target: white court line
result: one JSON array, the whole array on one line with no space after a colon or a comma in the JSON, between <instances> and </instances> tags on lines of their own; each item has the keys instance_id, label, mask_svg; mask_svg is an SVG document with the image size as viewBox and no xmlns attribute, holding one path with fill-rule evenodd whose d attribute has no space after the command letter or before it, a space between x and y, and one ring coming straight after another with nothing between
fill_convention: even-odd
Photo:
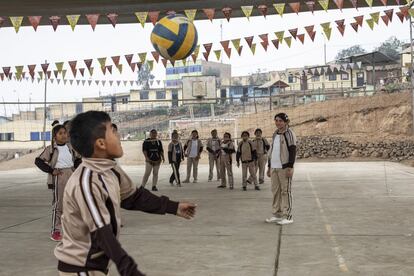
<instances>
[{"instance_id":1,"label":"white court line","mask_svg":"<svg viewBox=\"0 0 414 276\"><path fill-rule=\"evenodd\" d=\"M345 259L342 255L342 250L337 241L332 229L332 227L328 220L326 216L321 202L310 177L309 173L307 173L307 179L310 186L315 199L317 205L324 223L325 223L325 229L330 240L332 244L332 250L334 251L338 264L339 268L341 272L349 272Z\"/></svg>"}]
</instances>

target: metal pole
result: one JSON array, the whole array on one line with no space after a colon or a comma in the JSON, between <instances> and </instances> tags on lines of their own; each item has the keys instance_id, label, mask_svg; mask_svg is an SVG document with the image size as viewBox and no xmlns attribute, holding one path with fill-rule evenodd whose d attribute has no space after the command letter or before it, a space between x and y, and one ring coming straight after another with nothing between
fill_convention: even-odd
<instances>
[{"instance_id":1,"label":"metal pole","mask_svg":"<svg viewBox=\"0 0 414 276\"><path fill-rule=\"evenodd\" d=\"M413 62L414 58L413 57L413 24L411 16L410 18L410 62L411 60L410 67L410 74L411 86L412 104L412 132L414 136L414 78L413 73L414 69Z\"/></svg>"},{"instance_id":2,"label":"metal pole","mask_svg":"<svg viewBox=\"0 0 414 276\"><path fill-rule=\"evenodd\" d=\"M45 149L46 145L46 122L47 112L46 108L47 94L47 81L48 75L47 77L47 72L45 72L45 81L44 98L44 114L43 131L43 146ZM47 64L47 60L46 59L45 64Z\"/></svg>"}]
</instances>

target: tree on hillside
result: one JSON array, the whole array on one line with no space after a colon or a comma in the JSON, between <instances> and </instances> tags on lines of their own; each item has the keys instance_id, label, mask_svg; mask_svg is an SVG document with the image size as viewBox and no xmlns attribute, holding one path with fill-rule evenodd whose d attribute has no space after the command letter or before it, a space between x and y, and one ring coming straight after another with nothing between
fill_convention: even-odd
<instances>
[{"instance_id":1,"label":"tree on hillside","mask_svg":"<svg viewBox=\"0 0 414 276\"><path fill-rule=\"evenodd\" d=\"M143 87L141 88L147 90L150 88L150 82L156 78L152 74L148 63L144 63L138 73L138 84Z\"/></svg>"},{"instance_id":2,"label":"tree on hillside","mask_svg":"<svg viewBox=\"0 0 414 276\"><path fill-rule=\"evenodd\" d=\"M384 54L393 59L399 59L399 53L400 53L403 42L398 39L394 36L392 36L383 42L376 50Z\"/></svg>"},{"instance_id":3,"label":"tree on hillside","mask_svg":"<svg viewBox=\"0 0 414 276\"><path fill-rule=\"evenodd\" d=\"M359 45L355 45L348 48L340 50L337 54L335 58L337 60L339 60L343 58L355 55L366 53L367 51Z\"/></svg>"}]
</instances>

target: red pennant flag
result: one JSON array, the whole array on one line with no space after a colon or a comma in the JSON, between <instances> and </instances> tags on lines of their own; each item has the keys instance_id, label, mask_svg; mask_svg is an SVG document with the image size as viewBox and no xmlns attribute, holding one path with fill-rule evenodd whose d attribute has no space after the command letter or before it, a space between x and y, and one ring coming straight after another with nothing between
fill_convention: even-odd
<instances>
[{"instance_id":1,"label":"red pennant flag","mask_svg":"<svg viewBox=\"0 0 414 276\"><path fill-rule=\"evenodd\" d=\"M267 50L269 43L264 41L262 41L261 44L265 51L267 52ZM242 47L241 45L240 47Z\"/></svg>"},{"instance_id":2,"label":"red pennant flag","mask_svg":"<svg viewBox=\"0 0 414 276\"><path fill-rule=\"evenodd\" d=\"M0 16L0 26L1 28L6 20L6 18Z\"/></svg>"},{"instance_id":3,"label":"red pennant flag","mask_svg":"<svg viewBox=\"0 0 414 276\"><path fill-rule=\"evenodd\" d=\"M100 15L101 14L87 14L85 15L87 19L93 30L94 31L99 19Z\"/></svg>"},{"instance_id":4,"label":"red pennant flag","mask_svg":"<svg viewBox=\"0 0 414 276\"><path fill-rule=\"evenodd\" d=\"M120 60L120 56L112 56L111 58L115 66L118 67Z\"/></svg>"},{"instance_id":5,"label":"red pennant flag","mask_svg":"<svg viewBox=\"0 0 414 276\"><path fill-rule=\"evenodd\" d=\"M300 2L296 2L292 3L289 3L289 5L293 12L297 13L298 14L300 10Z\"/></svg>"},{"instance_id":6,"label":"red pennant flag","mask_svg":"<svg viewBox=\"0 0 414 276\"><path fill-rule=\"evenodd\" d=\"M160 12L158 11L150 11L152 12L148 12L148 15L150 20L153 24L154 26L157 23Z\"/></svg>"},{"instance_id":7,"label":"red pennant flag","mask_svg":"<svg viewBox=\"0 0 414 276\"><path fill-rule=\"evenodd\" d=\"M352 4L353 7L358 10L358 0L350 0Z\"/></svg>"},{"instance_id":8,"label":"red pennant flag","mask_svg":"<svg viewBox=\"0 0 414 276\"><path fill-rule=\"evenodd\" d=\"M274 39L273 41L272 39L272 42L276 49L280 48L279 47L279 40L278 39Z\"/></svg>"},{"instance_id":9,"label":"red pennant flag","mask_svg":"<svg viewBox=\"0 0 414 276\"><path fill-rule=\"evenodd\" d=\"M194 63L196 63L197 57L197 55L193 54L191 56Z\"/></svg>"},{"instance_id":10,"label":"red pennant flag","mask_svg":"<svg viewBox=\"0 0 414 276\"><path fill-rule=\"evenodd\" d=\"M224 48L224 50L228 58L230 59L231 55L231 53L232 49L230 48Z\"/></svg>"},{"instance_id":11,"label":"red pennant flag","mask_svg":"<svg viewBox=\"0 0 414 276\"><path fill-rule=\"evenodd\" d=\"M224 49L228 49L229 47L229 42L231 41L228 40L224 40L226 41L222 41L220 42L223 48Z\"/></svg>"},{"instance_id":12,"label":"red pennant flag","mask_svg":"<svg viewBox=\"0 0 414 276\"><path fill-rule=\"evenodd\" d=\"M203 55L206 61L208 61L209 53L205 52L203 52Z\"/></svg>"},{"instance_id":13,"label":"red pennant flag","mask_svg":"<svg viewBox=\"0 0 414 276\"><path fill-rule=\"evenodd\" d=\"M70 61L68 62L74 77L76 77L77 71L76 67L77 61Z\"/></svg>"},{"instance_id":14,"label":"red pennant flag","mask_svg":"<svg viewBox=\"0 0 414 276\"><path fill-rule=\"evenodd\" d=\"M360 27L362 27L364 16L362 15L360 16L358 16L354 17L354 18Z\"/></svg>"},{"instance_id":15,"label":"red pennant flag","mask_svg":"<svg viewBox=\"0 0 414 276\"><path fill-rule=\"evenodd\" d=\"M94 59L85 59L84 62L85 64L88 69L89 70L90 70L93 60Z\"/></svg>"},{"instance_id":16,"label":"red pennant flag","mask_svg":"<svg viewBox=\"0 0 414 276\"><path fill-rule=\"evenodd\" d=\"M387 7L387 0L381 0L381 1L385 7L386 5Z\"/></svg>"},{"instance_id":17,"label":"red pennant flag","mask_svg":"<svg viewBox=\"0 0 414 276\"><path fill-rule=\"evenodd\" d=\"M133 54L127 54L129 55L125 55L125 58L129 66L130 65L131 67L131 63L133 58Z\"/></svg>"},{"instance_id":18,"label":"red pennant flag","mask_svg":"<svg viewBox=\"0 0 414 276\"><path fill-rule=\"evenodd\" d=\"M214 18L215 13L215 9L213 8L209 8L207 9L203 9L203 11L209 20L212 21Z\"/></svg>"},{"instance_id":19,"label":"red pennant flag","mask_svg":"<svg viewBox=\"0 0 414 276\"><path fill-rule=\"evenodd\" d=\"M344 0L334 0L335 3L340 10L341 12L343 8L343 6Z\"/></svg>"},{"instance_id":20,"label":"red pennant flag","mask_svg":"<svg viewBox=\"0 0 414 276\"><path fill-rule=\"evenodd\" d=\"M310 37L313 32L314 30L314 25L312 25L304 27L307 32Z\"/></svg>"},{"instance_id":21,"label":"red pennant flag","mask_svg":"<svg viewBox=\"0 0 414 276\"><path fill-rule=\"evenodd\" d=\"M346 25L341 25L337 26L337 27L342 36L344 36L345 26Z\"/></svg>"},{"instance_id":22,"label":"red pennant flag","mask_svg":"<svg viewBox=\"0 0 414 276\"><path fill-rule=\"evenodd\" d=\"M85 68L79 68L79 72L80 72L82 77L84 77Z\"/></svg>"},{"instance_id":23,"label":"red pennant flag","mask_svg":"<svg viewBox=\"0 0 414 276\"><path fill-rule=\"evenodd\" d=\"M357 22L353 22L352 24L351 22L351 25L355 31L356 32L358 32L358 28L359 24Z\"/></svg>"},{"instance_id":24,"label":"red pennant flag","mask_svg":"<svg viewBox=\"0 0 414 276\"><path fill-rule=\"evenodd\" d=\"M174 68L175 65L175 60L170 60L170 62Z\"/></svg>"},{"instance_id":25,"label":"red pennant flag","mask_svg":"<svg viewBox=\"0 0 414 276\"><path fill-rule=\"evenodd\" d=\"M240 57L242 52L243 46L242 45L237 49L239 55Z\"/></svg>"},{"instance_id":26,"label":"red pennant flag","mask_svg":"<svg viewBox=\"0 0 414 276\"><path fill-rule=\"evenodd\" d=\"M381 16L381 17L384 22L386 26L388 26L389 20L388 16L386 15L385 15Z\"/></svg>"},{"instance_id":27,"label":"red pennant flag","mask_svg":"<svg viewBox=\"0 0 414 276\"><path fill-rule=\"evenodd\" d=\"M51 77L51 71L47 71L46 74L48 79L52 78Z\"/></svg>"},{"instance_id":28,"label":"red pennant flag","mask_svg":"<svg viewBox=\"0 0 414 276\"><path fill-rule=\"evenodd\" d=\"M307 1L305 2L308 7L309 11L311 11L313 15L314 11L315 1Z\"/></svg>"},{"instance_id":29,"label":"red pennant flag","mask_svg":"<svg viewBox=\"0 0 414 276\"><path fill-rule=\"evenodd\" d=\"M108 65L107 67L106 65L106 69L111 75L112 73L112 65Z\"/></svg>"},{"instance_id":30,"label":"red pennant flag","mask_svg":"<svg viewBox=\"0 0 414 276\"><path fill-rule=\"evenodd\" d=\"M154 58L158 64L159 61L160 55L157 51L152 51L151 53Z\"/></svg>"},{"instance_id":31,"label":"red pennant flag","mask_svg":"<svg viewBox=\"0 0 414 276\"><path fill-rule=\"evenodd\" d=\"M115 27L117 23L118 18L118 14L114 13L110 13L106 15L108 16L107 17L109 21L112 25L115 29Z\"/></svg>"},{"instance_id":32,"label":"red pennant flag","mask_svg":"<svg viewBox=\"0 0 414 276\"><path fill-rule=\"evenodd\" d=\"M400 7L400 9L401 13L405 16L404 17L408 18L409 14L408 12L410 7L408 6L402 6L404 7Z\"/></svg>"},{"instance_id":33,"label":"red pennant flag","mask_svg":"<svg viewBox=\"0 0 414 276\"><path fill-rule=\"evenodd\" d=\"M61 20L60 16L52 16L50 17L49 18L49 19L52 25L54 31L56 31L57 28L60 22L60 18Z\"/></svg>"},{"instance_id":34,"label":"red pennant flag","mask_svg":"<svg viewBox=\"0 0 414 276\"><path fill-rule=\"evenodd\" d=\"M106 75L107 67L106 66L102 66L101 69L103 74Z\"/></svg>"},{"instance_id":35,"label":"red pennant flag","mask_svg":"<svg viewBox=\"0 0 414 276\"><path fill-rule=\"evenodd\" d=\"M298 34L297 37L301 42L303 45L304 43L305 35L303 34Z\"/></svg>"},{"instance_id":36,"label":"red pennant flag","mask_svg":"<svg viewBox=\"0 0 414 276\"><path fill-rule=\"evenodd\" d=\"M227 20L229 23L230 19L232 12L232 8L228 7L224 7L222 10L224 16Z\"/></svg>"},{"instance_id":37,"label":"red pennant flag","mask_svg":"<svg viewBox=\"0 0 414 276\"><path fill-rule=\"evenodd\" d=\"M266 18L267 12L268 14L268 9L267 5L259 5L258 8L259 12Z\"/></svg>"},{"instance_id":38,"label":"red pennant flag","mask_svg":"<svg viewBox=\"0 0 414 276\"><path fill-rule=\"evenodd\" d=\"M254 36L249 36L251 37L247 37L243 38L245 39L247 43L250 48L252 47L252 43L254 38Z\"/></svg>"},{"instance_id":39,"label":"red pennant flag","mask_svg":"<svg viewBox=\"0 0 414 276\"><path fill-rule=\"evenodd\" d=\"M163 58L161 59L164 66L166 69L167 64L167 60Z\"/></svg>"},{"instance_id":40,"label":"red pennant flag","mask_svg":"<svg viewBox=\"0 0 414 276\"><path fill-rule=\"evenodd\" d=\"M208 54L209 55L211 51L212 47L213 44L211 43L206 43L208 44L203 44L203 45L205 49Z\"/></svg>"},{"instance_id":41,"label":"red pennant flag","mask_svg":"<svg viewBox=\"0 0 414 276\"><path fill-rule=\"evenodd\" d=\"M134 73L136 68L136 63L130 63L130 64L131 69Z\"/></svg>"},{"instance_id":42,"label":"red pennant flag","mask_svg":"<svg viewBox=\"0 0 414 276\"><path fill-rule=\"evenodd\" d=\"M59 72L58 70L57 70L52 71L54 72L54 75L57 80Z\"/></svg>"},{"instance_id":43,"label":"red pennant flag","mask_svg":"<svg viewBox=\"0 0 414 276\"><path fill-rule=\"evenodd\" d=\"M312 39L313 43L316 35L316 31L312 31L314 32L310 35L311 41Z\"/></svg>"},{"instance_id":44,"label":"red pennant flag","mask_svg":"<svg viewBox=\"0 0 414 276\"><path fill-rule=\"evenodd\" d=\"M32 78L33 79L34 79L35 73L35 71L36 65L28 65L29 73Z\"/></svg>"},{"instance_id":45,"label":"red pennant flag","mask_svg":"<svg viewBox=\"0 0 414 276\"><path fill-rule=\"evenodd\" d=\"M268 41L269 41L268 38L268 34L262 34L258 36L260 37L258 38L262 39L262 41L268 44L269 44Z\"/></svg>"},{"instance_id":46,"label":"red pennant flag","mask_svg":"<svg viewBox=\"0 0 414 276\"><path fill-rule=\"evenodd\" d=\"M11 67L4 67L2 68L4 73L6 77L9 77L10 73Z\"/></svg>"},{"instance_id":47,"label":"red pennant flag","mask_svg":"<svg viewBox=\"0 0 414 276\"><path fill-rule=\"evenodd\" d=\"M0 73L0 78L2 82L4 79L4 73Z\"/></svg>"},{"instance_id":48,"label":"red pennant flag","mask_svg":"<svg viewBox=\"0 0 414 276\"><path fill-rule=\"evenodd\" d=\"M49 64L50 63L44 63L46 64L41 64L42 69L45 74L46 74Z\"/></svg>"},{"instance_id":49,"label":"red pennant flag","mask_svg":"<svg viewBox=\"0 0 414 276\"><path fill-rule=\"evenodd\" d=\"M339 26L344 26L344 24L345 20L343 19L339 20L336 20L335 23Z\"/></svg>"},{"instance_id":50,"label":"red pennant flag","mask_svg":"<svg viewBox=\"0 0 414 276\"><path fill-rule=\"evenodd\" d=\"M33 27L35 31L37 31L37 27L39 26L41 18L43 17L41 16L28 16L29 21L32 26Z\"/></svg>"},{"instance_id":51,"label":"red pennant flag","mask_svg":"<svg viewBox=\"0 0 414 276\"><path fill-rule=\"evenodd\" d=\"M404 22L404 18L405 18L404 14L401 12L396 12L396 14L399 18L402 23Z\"/></svg>"},{"instance_id":52,"label":"red pennant flag","mask_svg":"<svg viewBox=\"0 0 414 276\"><path fill-rule=\"evenodd\" d=\"M294 29L290 29L289 31L293 38L296 39L297 34L298 30L298 28Z\"/></svg>"},{"instance_id":53,"label":"red pennant flag","mask_svg":"<svg viewBox=\"0 0 414 276\"><path fill-rule=\"evenodd\" d=\"M392 22L393 14L394 10L392 9L388 9L390 10L385 10L384 12L385 14L388 18L390 22Z\"/></svg>"}]
</instances>

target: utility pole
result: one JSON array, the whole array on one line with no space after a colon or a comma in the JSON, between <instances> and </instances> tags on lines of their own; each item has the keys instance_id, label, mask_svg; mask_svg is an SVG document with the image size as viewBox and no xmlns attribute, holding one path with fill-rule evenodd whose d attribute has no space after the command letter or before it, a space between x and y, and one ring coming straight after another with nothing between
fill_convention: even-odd
<instances>
[{"instance_id":1,"label":"utility pole","mask_svg":"<svg viewBox=\"0 0 414 276\"><path fill-rule=\"evenodd\" d=\"M43 146L45 149L46 145L46 123L47 111L46 107L47 97L47 82L48 76L46 71L45 74L45 80L44 97L44 113L43 130ZM45 60L45 64L47 64L47 60Z\"/></svg>"},{"instance_id":2,"label":"utility pole","mask_svg":"<svg viewBox=\"0 0 414 276\"><path fill-rule=\"evenodd\" d=\"M412 133L414 136L414 78L413 74L414 70L413 61L414 60L413 55L413 23L411 15L410 18L410 59L411 63L410 64L410 75L411 87L412 105Z\"/></svg>"},{"instance_id":3,"label":"utility pole","mask_svg":"<svg viewBox=\"0 0 414 276\"><path fill-rule=\"evenodd\" d=\"M220 24L220 37L221 35L220 40L221 41L223 41L223 22L221 19ZM220 58L220 62L223 63L223 53Z\"/></svg>"},{"instance_id":4,"label":"utility pole","mask_svg":"<svg viewBox=\"0 0 414 276\"><path fill-rule=\"evenodd\" d=\"M328 64L327 63L326 48L326 38L324 33L322 33L322 34L324 38L324 65Z\"/></svg>"}]
</instances>

